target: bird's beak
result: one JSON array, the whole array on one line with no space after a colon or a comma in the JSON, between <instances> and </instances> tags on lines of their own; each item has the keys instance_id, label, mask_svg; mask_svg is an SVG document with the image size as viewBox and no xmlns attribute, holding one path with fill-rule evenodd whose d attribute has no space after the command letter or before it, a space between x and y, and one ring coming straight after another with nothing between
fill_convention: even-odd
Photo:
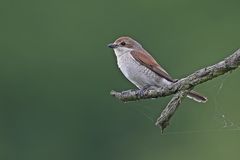
<instances>
[{"instance_id":1,"label":"bird's beak","mask_svg":"<svg viewBox=\"0 0 240 160\"><path fill-rule=\"evenodd\" d=\"M108 47L113 49L118 47L118 44L111 43L107 45Z\"/></svg>"}]
</instances>

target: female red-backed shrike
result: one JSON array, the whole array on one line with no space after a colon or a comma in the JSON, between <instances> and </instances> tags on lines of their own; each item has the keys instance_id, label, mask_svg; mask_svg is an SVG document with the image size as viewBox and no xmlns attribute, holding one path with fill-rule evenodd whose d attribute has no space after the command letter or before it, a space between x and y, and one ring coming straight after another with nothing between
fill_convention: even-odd
<instances>
[{"instance_id":1,"label":"female red-backed shrike","mask_svg":"<svg viewBox=\"0 0 240 160\"><path fill-rule=\"evenodd\" d=\"M119 37L115 42L108 45L108 47L112 48L114 51L117 58L117 64L121 71L127 79L140 89L143 90L150 86L163 87L164 87L176 82L155 60L138 42L129 37ZM207 97L205 97L194 91L190 91L187 96L188 97L198 102L205 102L207 101Z\"/></svg>"}]
</instances>

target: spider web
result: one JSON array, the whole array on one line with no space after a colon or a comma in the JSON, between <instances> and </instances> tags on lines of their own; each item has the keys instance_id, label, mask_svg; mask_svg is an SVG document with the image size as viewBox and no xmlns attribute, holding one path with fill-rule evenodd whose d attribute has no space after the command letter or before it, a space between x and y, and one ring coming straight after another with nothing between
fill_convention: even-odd
<instances>
[{"instance_id":1,"label":"spider web","mask_svg":"<svg viewBox=\"0 0 240 160\"><path fill-rule=\"evenodd\" d=\"M227 73L227 74L222 80L219 86L215 97L214 98L214 102L213 100L214 104L215 114L215 119L221 123L223 129L224 128L231 128L240 129L239 125L236 123L230 118L229 117L224 110L222 106L218 104L218 99L220 98L220 94L223 88L225 82L229 76L229 73Z\"/></svg>"},{"instance_id":2,"label":"spider web","mask_svg":"<svg viewBox=\"0 0 240 160\"><path fill-rule=\"evenodd\" d=\"M218 86L217 87L217 90L215 95L213 96L214 114L214 121L219 124L220 127L218 128L206 129L192 130L174 131L168 131L164 133L164 135L179 134L190 134L205 133L220 132L239 131L240 131L240 126L230 118L229 117L224 109L222 105L220 105L218 101L220 97L222 91L224 87L224 83L225 83L229 76L229 73L227 73L221 80L220 84L215 85L214 87ZM157 119L160 106L148 106L140 104L134 106L134 109L141 114L147 119L154 123L155 123L156 117Z\"/></svg>"}]
</instances>

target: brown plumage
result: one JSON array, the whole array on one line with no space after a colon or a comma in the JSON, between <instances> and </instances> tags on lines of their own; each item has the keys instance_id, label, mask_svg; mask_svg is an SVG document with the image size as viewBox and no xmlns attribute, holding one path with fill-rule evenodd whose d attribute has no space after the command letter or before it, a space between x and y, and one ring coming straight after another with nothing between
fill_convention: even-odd
<instances>
[{"instance_id":1,"label":"brown plumage","mask_svg":"<svg viewBox=\"0 0 240 160\"><path fill-rule=\"evenodd\" d=\"M174 81L170 75L160 66L148 52L144 52L146 53L136 50L134 50L130 52L133 57L137 61L141 64L143 65L154 72L161 77L166 79L167 80L171 82L175 82Z\"/></svg>"}]
</instances>

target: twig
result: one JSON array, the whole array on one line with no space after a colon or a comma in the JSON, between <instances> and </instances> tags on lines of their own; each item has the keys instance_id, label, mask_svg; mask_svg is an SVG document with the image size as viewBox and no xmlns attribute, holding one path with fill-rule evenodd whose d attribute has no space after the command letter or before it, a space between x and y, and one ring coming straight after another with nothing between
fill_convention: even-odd
<instances>
[{"instance_id":1,"label":"twig","mask_svg":"<svg viewBox=\"0 0 240 160\"><path fill-rule=\"evenodd\" d=\"M180 91L176 93L165 108L161 113L160 117L157 120L155 124L155 125L160 127L162 131L163 134L163 130L169 125L169 121L170 119L173 115L178 107L181 103L182 101L186 96L189 91L190 90L182 90L184 91Z\"/></svg>"},{"instance_id":2,"label":"twig","mask_svg":"<svg viewBox=\"0 0 240 160\"><path fill-rule=\"evenodd\" d=\"M139 90L130 90L121 92L111 91L111 95L125 102L130 101L134 101L142 99L156 98L161 97L168 96L172 94L176 94L175 95L161 114L156 123L156 125L161 127L163 129L165 128L170 119L174 113L177 107L185 96L187 91L191 90L191 89L200 84L210 80L214 78L224 74L237 68L240 64L240 49L236 51L231 55L220 62L211 66L206 67L197 71L190 75L185 78L181 79L169 86L164 88L156 88L147 90L144 94L139 94ZM172 103L177 104L173 107Z\"/></svg>"}]
</instances>

